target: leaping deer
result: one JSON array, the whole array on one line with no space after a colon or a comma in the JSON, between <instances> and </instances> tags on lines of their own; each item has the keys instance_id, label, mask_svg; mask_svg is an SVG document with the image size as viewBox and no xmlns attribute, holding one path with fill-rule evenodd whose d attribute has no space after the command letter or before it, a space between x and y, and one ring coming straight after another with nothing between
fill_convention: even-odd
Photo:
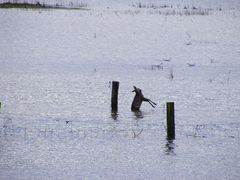
<instances>
[{"instance_id":1,"label":"leaping deer","mask_svg":"<svg viewBox=\"0 0 240 180\"><path fill-rule=\"evenodd\" d=\"M134 89L135 90L131 91L136 93L132 103L131 110L134 111L139 111L142 103L144 101L149 102L150 106L151 105L154 109L157 104L149 99L144 97L142 93L141 89L138 88L134 86L133 85Z\"/></svg>"}]
</instances>

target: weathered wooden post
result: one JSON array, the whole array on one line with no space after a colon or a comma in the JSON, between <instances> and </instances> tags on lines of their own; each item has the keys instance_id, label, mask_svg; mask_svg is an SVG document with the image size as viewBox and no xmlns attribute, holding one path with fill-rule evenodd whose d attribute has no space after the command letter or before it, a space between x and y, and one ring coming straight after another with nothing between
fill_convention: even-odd
<instances>
[{"instance_id":1,"label":"weathered wooden post","mask_svg":"<svg viewBox=\"0 0 240 180\"><path fill-rule=\"evenodd\" d=\"M117 81L112 81L112 88L111 103L111 108L112 112L117 112L118 110L118 96L119 82Z\"/></svg>"},{"instance_id":2,"label":"weathered wooden post","mask_svg":"<svg viewBox=\"0 0 240 180\"><path fill-rule=\"evenodd\" d=\"M174 102L167 102L167 139L170 140L175 139L175 127L174 112Z\"/></svg>"}]
</instances>

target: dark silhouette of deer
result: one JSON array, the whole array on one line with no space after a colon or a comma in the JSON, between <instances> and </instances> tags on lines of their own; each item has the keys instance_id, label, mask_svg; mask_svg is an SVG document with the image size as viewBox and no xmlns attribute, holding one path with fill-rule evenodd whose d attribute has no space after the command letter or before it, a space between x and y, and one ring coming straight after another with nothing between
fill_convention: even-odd
<instances>
[{"instance_id":1,"label":"dark silhouette of deer","mask_svg":"<svg viewBox=\"0 0 240 180\"><path fill-rule=\"evenodd\" d=\"M135 90L131 91L136 93L132 103L131 110L134 111L139 111L142 103L143 101L148 102L149 102L150 106L151 105L154 109L157 104L149 99L144 97L142 93L141 89L138 88L134 86L133 85L134 89Z\"/></svg>"}]
</instances>

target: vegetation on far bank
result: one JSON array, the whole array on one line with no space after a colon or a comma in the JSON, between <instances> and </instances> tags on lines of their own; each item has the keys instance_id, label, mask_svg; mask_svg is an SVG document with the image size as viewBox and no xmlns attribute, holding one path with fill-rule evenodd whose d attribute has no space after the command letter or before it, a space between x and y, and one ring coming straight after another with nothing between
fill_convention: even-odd
<instances>
[{"instance_id":1,"label":"vegetation on far bank","mask_svg":"<svg viewBox=\"0 0 240 180\"><path fill-rule=\"evenodd\" d=\"M17 3L8 2L4 3L0 3L0 8L5 9L15 8L30 9L78 9L87 10L86 6L82 7L83 6L79 7L65 7L57 4L55 5L48 5L42 4L38 2L34 3L36 4L28 3Z\"/></svg>"}]
</instances>

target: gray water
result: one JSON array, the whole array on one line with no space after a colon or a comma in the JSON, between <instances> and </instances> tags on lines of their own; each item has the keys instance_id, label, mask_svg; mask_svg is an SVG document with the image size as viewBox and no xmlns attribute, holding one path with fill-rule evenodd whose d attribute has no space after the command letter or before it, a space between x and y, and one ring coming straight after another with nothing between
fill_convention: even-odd
<instances>
[{"instance_id":1,"label":"gray water","mask_svg":"<svg viewBox=\"0 0 240 180\"><path fill-rule=\"evenodd\" d=\"M223 26L222 31L209 31L203 27L202 32L212 34L215 38L202 40L196 26L191 26L190 19L183 17L149 17L144 14L133 17L127 13L118 16L113 11L66 11L0 10L0 99L2 106L0 117L0 179L236 179L240 179L240 119L240 88L239 39L232 36L237 35L239 25L230 22L239 22L239 18L229 22L232 33L226 34L228 27ZM130 111L133 85L142 89L145 96L156 102L158 106L154 109L148 104L142 104L142 114L135 114ZM176 128L176 139L171 142L166 140L166 111L165 104L170 101L175 102ZM110 110L111 84L112 79L120 82L119 97L119 110L117 116L112 116ZM184 45L185 29L177 22L189 24L190 31L195 35L192 46ZM217 17L213 16L207 17L193 17L192 19L204 24ZM154 28L165 32L165 36L160 36ZM160 65L164 68L152 70L152 65ZM194 48L187 52L182 46ZM186 63L195 63L190 68ZM169 30L173 26L177 30ZM160 37L161 41L155 40ZM167 39L166 44L162 44Z\"/></svg>"}]
</instances>

